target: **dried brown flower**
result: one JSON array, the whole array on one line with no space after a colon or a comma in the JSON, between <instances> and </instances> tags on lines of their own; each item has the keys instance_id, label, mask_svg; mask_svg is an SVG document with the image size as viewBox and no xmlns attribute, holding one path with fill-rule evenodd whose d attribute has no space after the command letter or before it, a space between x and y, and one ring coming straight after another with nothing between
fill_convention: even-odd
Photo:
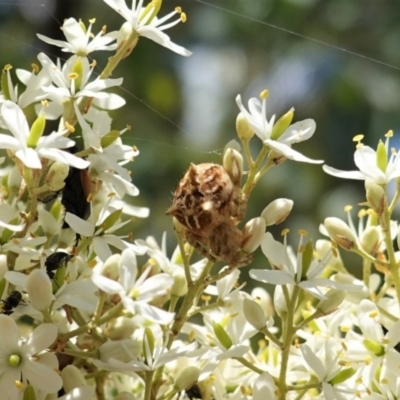
<instances>
[{"instance_id":1,"label":"dried brown flower","mask_svg":"<svg viewBox=\"0 0 400 400\"><path fill-rule=\"evenodd\" d=\"M235 185L226 170L220 165L209 163L196 165L192 164L180 182L174 194L172 206L167 210L167 214L175 217L184 227L185 239L204 256L213 261L223 261L232 266L246 265L250 262L251 256L244 253L241 249L243 239L241 230L237 229L237 224L243 219L246 207L242 198L239 182Z\"/></svg>"}]
</instances>

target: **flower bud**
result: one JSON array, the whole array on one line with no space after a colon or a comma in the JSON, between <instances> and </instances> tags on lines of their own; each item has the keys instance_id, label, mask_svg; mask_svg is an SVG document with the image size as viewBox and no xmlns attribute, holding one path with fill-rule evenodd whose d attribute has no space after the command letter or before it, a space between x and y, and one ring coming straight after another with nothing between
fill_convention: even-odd
<instances>
[{"instance_id":1,"label":"flower bud","mask_svg":"<svg viewBox=\"0 0 400 400\"><path fill-rule=\"evenodd\" d=\"M1 80L1 87L3 94L4 98L7 100L11 100L10 89L11 88L12 90L12 83L11 78L10 71L12 68L11 64L6 64L2 71Z\"/></svg>"},{"instance_id":2,"label":"flower bud","mask_svg":"<svg viewBox=\"0 0 400 400\"><path fill-rule=\"evenodd\" d=\"M24 391L22 400L34 400L38 399L36 397L35 391L33 387L34 386L28 385L25 389Z\"/></svg>"},{"instance_id":3,"label":"flower bud","mask_svg":"<svg viewBox=\"0 0 400 400\"><path fill-rule=\"evenodd\" d=\"M266 226L276 225L282 222L286 219L293 207L294 202L289 199L281 198L275 200L268 204L262 212L261 217L265 219Z\"/></svg>"},{"instance_id":4,"label":"flower bud","mask_svg":"<svg viewBox=\"0 0 400 400\"><path fill-rule=\"evenodd\" d=\"M122 317L118 317L108 322L104 332L105 336L112 340L119 340L126 339L130 338L133 333L135 329L135 325L134 321L130 318Z\"/></svg>"},{"instance_id":5,"label":"flower bud","mask_svg":"<svg viewBox=\"0 0 400 400\"><path fill-rule=\"evenodd\" d=\"M233 344L232 340L229 335L223 327L223 326L218 323L214 322L213 325L213 329L216 336L218 340L225 349L229 349Z\"/></svg>"},{"instance_id":6,"label":"flower bud","mask_svg":"<svg viewBox=\"0 0 400 400\"><path fill-rule=\"evenodd\" d=\"M366 349L370 351L378 357L379 357L385 354L385 347L380 344L374 341L368 339L364 339L363 342L364 345Z\"/></svg>"},{"instance_id":7,"label":"flower bud","mask_svg":"<svg viewBox=\"0 0 400 400\"><path fill-rule=\"evenodd\" d=\"M255 287L251 292L251 298L260 305L263 310L265 310L267 316L268 315L273 315L274 313L273 305L271 297L269 293L263 288L259 287Z\"/></svg>"},{"instance_id":8,"label":"flower bud","mask_svg":"<svg viewBox=\"0 0 400 400\"><path fill-rule=\"evenodd\" d=\"M364 231L361 238L361 247L362 247L364 251L373 256L376 254L379 249L382 239L379 228L375 226L368 226Z\"/></svg>"},{"instance_id":9,"label":"flower bud","mask_svg":"<svg viewBox=\"0 0 400 400\"><path fill-rule=\"evenodd\" d=\"M344 382L352 377L357 371L356 369L352 368L346 368L337 373L328 383L332 385L332 386L337 385Z\"/></svg>"},{"instance_id":10,"label":"flower bud","mask_svg":"<svg viewBox=\"0 0 400 400\"><path fill-rule=\"evenodd\" d=\"M42 136L45 128L46 122L45 116L43 114L39 114L37 118L33 123L31 127L29 135L27 139L27 143L26 143L28 147L35 148L39 140Z\"/></svg>"},{"instance_id":11,"label":"flower bud","mask_svg":"<svg viewBox=\"0 0 400 400\"><path fill-rule=\"evenodd\" d=\"M173 284L171 288L171 296L181 297L187 294L188 290L187 282L186 279L184 271L180 268L174 271L172 275L173 279L174 279Z\"/></svg>"},{"instance_id":12,"label":"flower bud","mask_svg":"<svg viewBox=\"0 0 400 400\"><path fill-rule=\"evenodd\" d=\"M264 219L260 217L257 217L247 222L242 232L242 240L241 249L245 252L249 254L253 253L259 246L265 233L265 228L266 228Z\"/></svg>"},{"instance_id":13,"label":"flower bud","mask_svg":"<svg viewBox=\"0 0 400 400\"><path fill-rule=\"evenodd\" d=\"M61 372L61 376L63 383L63 387L66 392L69 392L76 388L78 388L86 385L87 384L85 379L82 373L76 366L72 365L66 365Z\"/></svg>"},{"instance_id":14,"label":"flower bud","mask_svg":"<svg viewBox=\"0 0 400 400\"><path fill-rule=\"evenodd\" d=\"M320 300L316 308L318 310L324 315L327 315L335 311L343 301L345 299L346 293L347 292L340 290L332 289L325 293L325 299Z\"/></svg>"},{"instance_id":15,"label":"flower bud","mask_svg":"<svg viewBox=\"0 0 400 400\"><path fill-rule=\"evenodd\" d=\"M346 250L350 250L358 247L357 242L357 238L353 232L346 223L339 219L334 217L329 217L324 220L324 225L331 239L338 243L337 244Z\"/></svg>"},{"instance_id":16,"label":"flower bud","mask_svg":"<svg viewBox=\"0 0 400 400\"><path fill-rule=\"evenodd\" d=\"M224 154L223 161L223 167L228 173L232 180L233 184L239 184L240 182L243 171L243 157L238 151L231 148L228 148Z\"/></svg>"},{"instance_id":17,"label":"flower bud","mask_svg":"<svg viewBox=\"0 0 400 400\"><path fill-rule=\"evenodd\" d=\"M265 328L267 323L267 319L263 310L260 305L256 302L252 300L248 299L244 299L243 305L243 309L244 315L246 319L253 327L259 331L261 331Z\"/></svg>"},{"instance_id":18,"label":"flower bud","mask_svg":"<svg viewBox=\"0 0 400 400\"><path fill-rule=\"evenodd\" d=\"M386 147L384 143L383 143L381 139L378 144L378 145L376 153L376 164L379 169L383 172L385 172L387 167L388 161L388 156Z\"/></svg>"},{"instance_id":19,"label":"flower bud","mask_svg":"<svg viewBox=\"0 0 400 400\"><path fill-rule=\"evenodd\" d=\"M291 108L288 112L279 118L275 123L272 129L270 138L274 140L277 140L286 130L290 125L293 119L294 113L294 108Z\"/></svg>"},{"instance_id":20,"label":"flower bud","mask_svg":"<svg viewBox=\"0 0 400 400\"><path fill-rule=\"evenodd\" d=\"M275 311L279 317L283 318L284 316L287 312L287 306L286 302L281 285L277 285L275 288L274 295L274 299L273 303L275 307ZM287 286L290 296L293 290L293 286Z\"/></svg>"},{"instance_id":21,"label":"flower bud","mask_svg":"<svg viewBox=\"0 0 400 400\"><path fill-rule=\"evenodd\" d=\"M369 206L375 211L378 216L381 216L384 211L387 199L386 194L383 188L379 185L372 182L365 181L366 197L368 201Z\"/></svg>"},{"instance_id":22,"label":"flower bud","mask_svg":"<svg viewBox=\"0 0 400 400\"><path fill-rule=\"evenodd\" d=\"M199 377L200 373L200 369L194 366L190 366L186 368L179 374L179 375L175 382L174 387L177 391L182 392L180 391L186 390L192 387L197 381Z\"/></svg>"},{"instance_id":23,"label":"flower bud","mask_svg":"<svg viewBox=\"0 0 400 400\"><path fill-rule=\"evenodd\" d=\"M99 273L104 276L110 279L117 281L119 278L119 267L118 267L121 257L121 255L117 253L110 256L101 267Z\"/></svg>"},{"instance_id":24,"label":"flower bud","mask_svg":"<svg viewBox=\"0 0 400 400\"><path fill-rule=\"evenodd\" d=\"M240 112L237 117L236 122L236 128L237 134L240 140L245 141L247 141L251 139L254 135L254 131L253 131L244 115Z\"/></svg>"},{"instance_id":25,"label":"flower bud","mask_svg":"<svg viewBox=\"0 0 400 400\"><path fill-rule=\"evenodd\" d=\"M52 285L51 281L45 270L41 269L36 269L31 272L27 279L26 288L30 301L33 307L40 311L48 309L50 305L53 300Z\"/></svg>"},{"instance_id":26,"label":"flower bud","mask_svg":"<svg viewBox=\"0 0 400 400\"><path fill-rule=\"evenodd\" d=\"M58 191L62 189L65 185L65 179L69 172L69 167L65 164L58 161L54 161L50 167L47 175L45 180L47 184L52 191Z\"/></svg>"},{"instance_id":27,"label":"flower bud","mask_svg":"<svg viewBox=\"0 0 400 400\"><path fill-rule=\"evenodd\" d=\"M132 357L138 357L142 349L142 344L138 340L128 339L124 339L126 340L109 341L101 345L99 348L100 359L105 362L106 362L111 358L118 360L122 362L128 362L132 361Z\"/></svg>"},{"instance_id":28,"label":"flower bud","mask_svg":"<svg viewBox=\"0 0 400 400\"><path fill-rule=\"evenodd\" d=\"M15 166L14 166L8 175L8 182L7 180L8 187L10 191L16 191L16 192L20 189L22 181L22 178L20 173L17 167Z\"/></svg>"}]
</instances>

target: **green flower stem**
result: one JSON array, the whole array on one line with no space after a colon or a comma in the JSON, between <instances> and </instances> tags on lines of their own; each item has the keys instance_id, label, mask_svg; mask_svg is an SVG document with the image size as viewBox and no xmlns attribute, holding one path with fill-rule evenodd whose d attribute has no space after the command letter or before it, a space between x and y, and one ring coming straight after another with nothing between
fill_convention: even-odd
<instances>
[{"instance_id":1,"label":"green flower stem","mask_svg":"<svg viewBox=\"0 0 400 400\"><path fill-rule=\"evenodd\" d=\"M314 381L316 382L311 382L306 384L300 385L288 385L287 387L288 391L295 391L299 390L306 391L313 388L320 388L322 385L320 381Z\"/></svg>"},{"instance_id":2,"label":"green flower stem","mask_svg":"<svg viewBox=\"0 0 400 400\"><path fill-rule=\"evenodd\" d=\"M264 329L260 331L262 333L269 339L274 343L280 348L282 348L283 345L281 341L274 336L268 329L266 326Z\"/></svg>"},{"instance_id":3,"label":"green flower stem","mask_svg":"<svg viewBox=\"0 0 400 400\"><path fill-rule=\"evenodd\" d=\"M362 258L367 260L374 264L377 264L384 267L388 268L390 267L389 263L383 262L375 258L360 248L355 248L350 250L361 256Z\"/></svg>"},{"instance_id":4,"label":"green flower stem","mask_svg":"<svg viewBox=\"0 0 400 400\"><path fill-rule=\"evenodd\" d=\"M391 236L390 227L390 222L391 214L388 208L386 203L383 214L379 221L382 229L386 246L389 262L389 267L395 288L397 297L399 304L400 309L400 283L399 268L396 261L395 252L393 246L393 240Z\"/></svg>"},{"instance_id":5,"label":"green flower stem","mask_svg":"<svg viewBox=\"0 0 400 400\"><path fill-rule=\"evenodd\" d=\"M145 376L145 389L144 400L151 400L156 398L156 394L155 392L153 397L152 395L152 387L153 389L152 381L154 373L154 371L146 371Z\"/></svg>"},{"instance_id":6,"label":"green flower stem","mask_svg":"<svg viewBox=\"0 0 400 400\"><path fill-rule=\"evenodd\" d=\"M66 348L61 352L64 354L83 359L96 358L98 359L100 355L98 350L88 351L80 351L74 350L67 348Z\"/></svg>"},{"instance_id":7,"label":"green flower stem","mask_svg":"<svg viewBox=\"0 0 400 400\"><path fill-rule=\"evenodd\" d=\"M92 318L92 321L95 326L97 326L101 325L97 322L99 321L101 317L107 295L106 293L100 290L99 292L100 292L99 298L97 304L96 309Z\"/></svg>"},{"instance_id":8,"label":"green flower stem","mask_svg":"<svg viewBox=\"0 0 400 400\"><path fill-rule=\"evenodd\" d=\"M170 331L171 332L166 348L170 349L175 339L180 332L184 324L189 317L189 312L195 302L196 299L200 292L202 292L204 283L214 263L212 261L208 260L201 274L197 280L188 285L188 292L184 298L180 308L175 318L174 322ZM158 391L158 389L162 383L163 365L157 369L154 377L153 384L155 395Z\"/></svg>"},{"instance_id":9,"label":"green flower stem","mask_svg":"<svg viewBox=\"0 0 400 400\"><path fill-rule=\"evenodd\" d=\"M58 339L61 342L67 342L70 338L78 336L80 334L85 333L88 331L88 327L85 325L86 326L82 326L74 330L68 332L64 334L59 334Z\"/></svg>"},{"instance_id":10,"label":"green flower stem","mask_svg":"<svg viewBox=\"0 0 400 400\"><path fill-rule=\"evenodd\" d=\"M190 261L186 251L185 252L184 240L183 242L183 237L180 233L176 232L176 234L180 251L183 262L186 280L188 285L191 285L193 282L190 271Z\"/></svg>"},{"instance_id":11,"label":"green flower stem","mask_svg":"<svg viewBox=\"0 0 400 400\"><path fill-rule=\"evenodd\" d=\"M251 155L250 149L249 145L250 141L249 139L245 140L242 140L244 154L248 165L250 170L251 169L254 168L254 161Z\"/></svg>"},{"instance_id":12,"label":"green flower stem","mask_svg":"<svg viewBox=\"0 0 400 400\"><path fill-rule=\"evenodd\" d=\"M122 302L120 302L109 310L107 313L96 321L97 322L96 326L100 326L109 321L120 316L121 316L123 310L123 306Z\"/></svg>"},{"instance_id":13,"label":"green flower stem","mask_svg":"<svg viewBox=\"0 0 400 400\"><path fill-rule=\"evenodd\" d=\"M179 296L171 296L169 307L169 312L174 312L176 306L179 299Z\"/></svg>"},{"instance_id":14,"label":"green flower stem","mask_svg":"<svg viewBox=\"0 0 400 400\"><path fill-rule=\"evenodd\" d=\"M363 281L367 288L369 288L369 284L371 272L371 262L368 260L363 259Z\"/></svg>"},{"instance_id":15,"label":"green flower stem","mask_svg":"<svg viewBox=\"0 0 400 400\"><path fill-rule=\"evenodd\" d=\"M374 302L377 304L382 297L387 293L388 289L391 285L391 278L387 278L377 294L374 299Z\"/></svg>"},{"instance_id":16,"label":"green flower stem","mask_svg":"<svg viewBox=\"0 0 400 400\"><path fill-rule=\"evenodd\" d=\"M323 316L325 315L319 310L316 310L314 313L302 321L297 325L294 328L295 331L302 329L303 327L314 320Z\"/></svg>"},{"instance_id":17,"label":"green flower stem","mask_svg":"<svg viewBox=\"0 0 400 400\"><path fill-rule=\"evenodd\" d=\"M261 374L267 372L267 371L262 370L254 365L243 357L233 357L233 358L251 370L259 374Z\"/></svg>"},{"instance_id":18,"label":"green flower stem","mask_svg":"<svg viewBox=\"0 0 400 400\"><path fill-rule=\"evenodd\" d=\"M281 367L278 385L279 389L279 400L285 400L287 391L286 380L286 375L288 366L288 362L292 343L293 337L296 331L294 325L293 327L294 314L297 300L300 290L299 286L294 286L293 292L289 302L287 305L288 306L287 317L283 322L284 326L283 333L283 343L281 359Z\"/></svg>"},{"instance_id":19,"label":"green flower stem","mask_svg":"<svg viewBox=\"0 0 400 400\"><path fill-rule=\"evenodd\" d=\"M375 303L380 313L386 317L394 322L397 322L398 320L398 318L391 314L384 308L383 308L376 303Z\"/></svg>"},{"instance_id":20,"label":"green flower stem","mask_svg":"<svg viewBox=\"0 0 400 400\"><path fill-rule=\"evenodd\" d=\"M224 304L223 300L219 298L214 302L207 305L198 307L188 314L188 318L192 317L192 316L197 314L203 312L215 309L215 308L222 307Z\"/></svg>"},{"instance_id":21,"label":"green flower stem","mask_svg":"<svg viewBox=\"0 0 400 400\"><path fill-rule=\"evenodd\" d=\"M95 378L96 386L95 390L96 392L96 399L99 400L105 400L104 387L106 376L98 376Z\"/></svg>"},{"instance_id":22,"label":"green flower stem","mask_svg":"<svg viewBox=\"0 0 400 400\"><path fill-rule=\"evenodd\" d=\"M269 151L269 149L267 146L263 146L256 160L253 164L254 165L249 165L249 173L246 181L243 187L242 192L246 199L247 198L248 198L255 185L257 181L256 177L257 173Z\"/></svg>"}]
</instances>

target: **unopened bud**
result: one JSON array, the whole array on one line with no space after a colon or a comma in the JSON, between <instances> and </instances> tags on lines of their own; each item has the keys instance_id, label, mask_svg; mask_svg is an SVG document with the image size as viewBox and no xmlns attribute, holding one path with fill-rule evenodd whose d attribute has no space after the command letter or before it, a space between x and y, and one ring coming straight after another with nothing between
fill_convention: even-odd
<instances>
[{"instance_id":1,"label":"unopened bud","mask_svg":"<svg viewBox=\"0 0 400 400\"><path fill-rule=\"evenodd\" d=\"M251 139L254 135L254 131L253 131L244 115L240 112L237 117L236 122L236 129L238 137L243 141L246 141Z\"/></svg>"},{"instance_id":2,"label":"unopened bud","mask_svg":"<svg viewBox=\"0 0 400 400\"><path fill-rule=\"evenodd\" d=\"M372 340L366 339L364 339L363 342L364 345L366 349L367 349L377 356L379 357L384 355L385 353L385 347L380 344Z\"/></svg>"},{"instance_id":3,"label":"unopened bud","mask_svg":"<svg viewBox=\"0 0 400 400\"><path fill-rule=\"evenodd\" d=\"M346 368L337 373L328 383L332 385L332 386L337 385L344 382L352 377L357 371L356 369L352 368Z\"/></svg>"},{"instance_id":4,"label":"unopened bud","mask_svg":"<svg viewBox=\"0 0 400 400\"><path fill-rule=\"evenodd\" d=\"M340 219L333 217L329 217L324 220L324 225L328 233L332 240L333 240L340 246L346 250L351 250L358 247L357 243L357 239L355 235L348 225Z\"/></svg>"},{"instance_id":5,"label":"unopened bud","mask_svg":"<svg viewBox=\"0 0 400 400\"><path fill-rule=\"evenodd\" d=\"M53 300L52 283L50 279L45 270L41 269L36 269L30 273L27 280L26 289L31 303L33 307L40 311L48 309L50 305Z\"/></svg>"},{"instance_id":6,"label":"unopened bud","mask_svg":"<svg viewBox=\"0 0 400 400\"><path fill-rule=\"evenodd\" d=\"M282 286L280 285L276 285L274 293L274 299L273 303L275 307L275 311L279 317L283 318L284 316L287 312L287 305L285 297L283 293ZM290 295L293 290L293 286L287 286Z\"/></svg>"},{"instance_id":7,"label":"unopened bud","mask_svg":"<svg viewBox=\"0 0 400 400\"><path fill-rule=\"evenodd\" d=\"M387 199L386 194L383 188L379 185L372 182L365 181L366 197L368 201L369 206L373 209L378 216L382 215L384 211Z\"/></svg>"},{"instance_id":8,"label":"unopened bud","mask_svg":"<svg viewBox=\"0 0 400 400\"><path fill-rule=\"evenodd\" d=\"M108 322L104 332L105 336L112 340L119 340L126 339L130 338L133 333L135 329L135 322L130 318L123 317L119 317Z\"/></svg>"},{"instance_id":9,"label":"unopened bud","mask_svg":"<svg viewBox=\"0 0 400 400\"><path fill-rule=\"evenodd\" d=\"M259 331L261 331L266 327L267 321L266 315L260 305L256 302L252 300L248 299L244 299L243 305L243 309L244 315L246 319L253 327Z\"/></svg>"},{"instance_id":10,"label":"unopened bud","mask_svg":"<svg viewBox=\"0 0 400 400\"><path fill-rule=\"evenodd\" d=\"M40 114L34 122L31 127L29 135L27 139L27 146L33 148L35 148L39 140L42 136L45 128L46 120L43 114Z\"/></svg>"},{"instance_id":11,"label":"unopened bud","mask_svg":"<svg viewBox=\"0 0 400 400\"><path fill-rule=\"evenodd\" d=\"M320 300L320 301L316 308L318 310L324 315L327 315L335 311L343 301L345 299L346 293L347 292L340 290L332 289L325 293L325 299Z\"/></svg>"},{"instance_id":12,"label":"unopened bud","mask_svg":"<svg viewBox=\"0 0 400 400\"><path fill-rule=\"evenodd\" d=\"M242 240L241 249L245 252L249 254L253 253L259 246L264 236L266 227L264 219L260 217L257 217L247 222L242 232Z\"/></svg>"},{"instance_id":13,"label":"unopened bud","mask_svg":"<svg viewBox=\"0 0 400 400\"><path fill-rule=\"evenodd\" d=\"M117 281L119 278L119 264L121 257L121 255L117 253L110 256L102 266L100 270L100 274L110 279Z\"/></svg>"},{"instance_id":14,"label":"unopened bud","mask_svg":"<svg viewBox=\"0 0 400 400\"><path fill-rule=\"evenodd\" d=\"M228 173L232 180L233 184L239 184L240 182L243 171L243 157L238 151L231 148L228 148L225 153L223 159L223 167Z\"/></svg>"},{"instance_id":15,"label":"unopened bud","mask_svg":"<svg viewBox=\"0 0 400 400\"><path fill-rule=\"evenodd\" d=\"M172 296L181 297L187 294L188 290L188 288L184 271L180 268L179 269L177 268L173 273L172 275L173 279L173 284L170 291L171 295Z\"/></svg>"},{"instance_id":16,"label":"unopened bud","mask_svg":"<svg viewBox=\"0 0 400 400\"><path fill-rule=\"evenodd\" d=\"M194 366L189 366L182 371L176 380L174 385L175 389L180 392L184 390L190 389L197 381L199 377L200 373L200 369Z\"/></svg>"},{"instance_id":17,"label":"unopened bud","mask_svg":"<svg viewBox=\"0 0 400 400\"><path fill-rule=\"evenodd\" d=\"M375 226L368 226L364 231L361 238L361 247L362 247L364 251L373 256L376 254L379 249L382 239L379 228Z\"/></svg>"},{"instance_id":18,"label":"unopened bud","mask_svg":"<svg viewBox=\"0 0 400 400\"><path fill-rule=\"evenodd\" d=\"M268 204L262 212L261 217L265 219L266 226L276 225L282 222L286 219L293 207L294 202L291 199L280 198L275 200Z\"/></svg>"},{"instance_id":19,"label":"unopened bud","mask_svg":"<svg viewBox=\"0 0 400 400\"><path fill-rule=\"evenodd\" d=\"M291 108L288 112L279 118L274 125L272 129L270 138L274 140L277 140L286 130L290 125L293 119L294 113L294 108Z\"/></svg>"},{"instance_id":20,"label":"unopened bud","mask_svg":"<svg viewBox=\"0 0 400 400\"><path fill-rule=\"evenodd\" d=\"M378 144L378 145L376 153L376 164L379 169L383 172L385 172L387 167L388 161L388 156L386 147L384 143L383 143L381 139Z\"/></svg>"},{"instance_id":21,"label":"unopened bud","mask_svg":"<svg viewBox=\"0 0 400 400\"><path fill-rule=\"evenodd\" d=\"M82 373L76 366L72 365L66 365L61 372L61 376L63 383L63 387L66 392L69 392L76 388L78 388L86 385L87 384L85 379Z\"/></svg>"},{"instance_id":22,"label":"unopened bud","mask_svg":"<svg viewBox=\"0 0 400 400\"><path fill-rule=\"evenodd\" d=\"M270 294L263 288L259 287L255 287L251 292L251 298L260 305L263 310L265 310L267 316L268 315L272 315L274 314L274 310L272 300Z\"/></svg>"},{"instance_id":23,"label":"unopened bud","mask_svg":"<svg viewBox=\"0 0 400 400\"><path fill-rule=\"evenodd\" d=\"M69 167L65 164L58 161L54 161L50 167L47 175L45 180L51 190L56 192L62 189L65 185L65 179L69 172Z\"/></svg>"},{"instance_id":24,"label":"unopened bud","mask_svg":"<svg viewBox=\"0 0 400 400\"><path fill-rule=\"evenodd\" d=\"M233 344L232 340L229 335L226 331L223 326L218 323L214 322L213 325L213 329L215 334L217 338L221 344L225 349L229 349Z\"/></svg>"}]
</instances>

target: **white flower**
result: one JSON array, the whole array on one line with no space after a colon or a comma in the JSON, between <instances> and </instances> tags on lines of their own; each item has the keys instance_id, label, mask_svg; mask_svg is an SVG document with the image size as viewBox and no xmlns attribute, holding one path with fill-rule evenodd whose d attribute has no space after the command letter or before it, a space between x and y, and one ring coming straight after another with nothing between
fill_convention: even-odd
<instances>
[{"instance_id":1,"label":"white flower","mask_svg":"<svg viewBox=\"0 0 400 400\"><path fill-rule=\"evenodd\" d=\"M167 35L163 31L168 29L174 26L180 22L184 22L186 17L177 7L174 11L159 19L154 15L156 10L157 2L152 1L146 8L142 8L143 0L139 0L138 3L134 0L132 0L132 6L130 10L125 3L125 0L105 0L103 1L120 14L130 25L132 30L136 31L139 36L147 37L149 39L183 56L190 56L192 53L186 49L173 43ZM181 18L169 23L163 24L177 13L181 14Z\"/></svg>"},{"instance_id":2,"label":"white flower","mask_svg":"<svg viewBox=\"0 0 400 400\"><path fill-rule=\"evenodd\" d=\"M50 393L56 393L62 386L62 381L59 375L54 369L47 365L49 360L44 361L50 356L52 363L56 357L53 353L45 353L47 357L37 357L56 341L58 331L55 325L51 324L44 324L40 325L32 332L26 341L21 337L17 326L13 319L5 315L0 315L0 391L2 399L18 399L20 391L14 383L20 381L24 382L28 381L35 389Z\"/></svg>"},{"instance_id":3,"label":"white flower","mask_svg":"<svg viewBox=\"0 0 400 400\"><path fill-rule=\"evenodd\" d=\"M97 255L103 262L108 259L111 255L110 245L122 250L129 248L133 249L138 254L143 254L146 252L146 248L123 240L112 233L132 221L128 220L118 223L108 220L118 216L122 211L110 206L111 196L106 204L102 209L99 215L96 223L82 219L75 215L67 212L65 216L65 220L72 229L77 233L85 237L93 237L93 248Z\"/></svg>"},{"instance_id":4,"label":"white flower","mask_svg":"<svg viewBox=\"0 0 400 400\"><path fill-rule=\"evenodd\" d=\"M54 64L46 54L40 53L38 58L43 67L51 77L53 84L42 88L45 93L47 98L53 102L45 109L47 119L56 119L60 117L62 113L64 103L70 99L78 99L82 97L89 97L94 98L93 105L99 106L106 109L113 109L124 104L119 96L103 92L103 90L122 84L123 79L102 79L98 78L93 81L89 82L95 64L89 65L89 60L85 57L71 56L61 67L60 63ZM79 82L79 87L75 87L77 79L73 79L74 66L78 63L80 65Z\"/></svg>"},{"instance_id":5,"label":"white flower","mask_svg":"<svg viewBox=\"0 0 400 400\"><path fill-rule=\"evenodd\" d=\"M63 52L70 52L80 56L85 56L90 53L97 50L115 50L117 46L116 44L109 44L118 38L118 32L113 32L105 34L101 30L94 38L91 31L94 20L89 20L90 24L86 31L83 29L82 25L73 18L69 18L64 21L62 28L61 28L67 40L67 41L54 40L38 33L37 37L47 43L61 47Z\"/></svg>"},{"instance_id":6,"label":"white flower","mask_svg":"<svg viewBox=\"0 0 400 400\"><path fill-rule=\"evenodd\" d=\"M49 135L40 137L36 144L35 148L28 146L28 139L30 135L29 127L25 115L18 105L10 101L5 101L1 107L1 114L6 125L14 137L4 134L0 134L0 148L11 150L22 162L27 168L41 169L42 165L40 157L62 162L80 169L87 168L90 162L77 157L70 153L59 149L74 146L75 142L63 136L63 132L53 132Z\"/></svg>"},{"instance_id":7,"label":"white flower","mask_svg":"<svg viewBox=\"0 0 400 400\"><path fill-rule=\"evenodd\" d=\"M277 140L272 139L271 135L275 120L274 114L268 122L266 115L266 96L262 96L262 103L256 98L251 98L248 103L249 107L249 111L243 106L240 94L236 98L236 102L240 110L246 119L248 123L257 136L263 141L263 143L273 150L291 160L310 163L323 163L323 160L313 160L306 157L300 153L292 149L291 145L311 138L315 131L316 127L315 121L311 119L307 119L290 125Z\"/></svg>"},{"instance_id":8,"label":"white flower","mask_svg":"<svg viewBox=\"0 0 400 400\"><path fill-rule=\"evenodd\" d=\"M256 270L254 269L250 271L250 276L254 279L264 282L277 285L296 285L320 299L324 299L324 295L318 288L319 286L333 288L340 290L361 290L362 286L358 286L350 284L343 284L324 278L320 277L329 261L332 256L331 252L327 253L322 260L313 259L307 267L307 271L303 271L303 256L304 252L303 235L301 235L298 254L294 255L290 248L285 244L275 241L270 233L267 231L261 244L262 251L269 261L271 265L275 270Z\"/></svg>"},{"instance_id":9,"label":"white flower","mask_svg":"<svg viewBox=\"0 0 400 400\"><path fill-rule=\"evenodd\" d=\"M342 368L339 362L341 351L336 347L338 347L334 339L328 337L323 348L321 348L321 353L315 354L307 344L300 345L300 348L305 361L314 372L322 383L322 389L326 399L339 400L346 400L350 398L349 395L354 395L356 391L354 385L335 385L331 383L331 380L339 374Z\"/></svg>"},{"instance_id":10,"label":"white flower","mask_svg":"<svg viewBox=\"0 0 400 400\"><path fill-rule=\"evenodd\" d=\"M137 280L137 266L136 255L134 251L130 249L125 249L122 253L118 266L119 270L119 281L112 280L100 274L97 266L92 275L92 280L97 287L109 294L118 294L120 297L125 309L134 314L138 314L151 321L162 324L169 324L175 315L148 304L155 298L165 295L170 289L173 283L173 279L169 274L161 273L147 278L150 271L148 268Z\"/></svg>"},{"instance_id":11,"label":"white flower","mask_svg":"<svg viewBox=\"0 0 400 400\"><path fill-rule=\"evenodd\" d=\"M344 171L336 169L327 165L323 165L323 170L327 173L334 176L345 179L368 180L380 185L389 183L392 180L400 176L400 159L399 153L392 153L384 171L377 164L377 155L375 150L368 146L363 146L358 148L357 148L354 154L354 161L359 170L357 171Z\"/></svg>"}]
</instances>

